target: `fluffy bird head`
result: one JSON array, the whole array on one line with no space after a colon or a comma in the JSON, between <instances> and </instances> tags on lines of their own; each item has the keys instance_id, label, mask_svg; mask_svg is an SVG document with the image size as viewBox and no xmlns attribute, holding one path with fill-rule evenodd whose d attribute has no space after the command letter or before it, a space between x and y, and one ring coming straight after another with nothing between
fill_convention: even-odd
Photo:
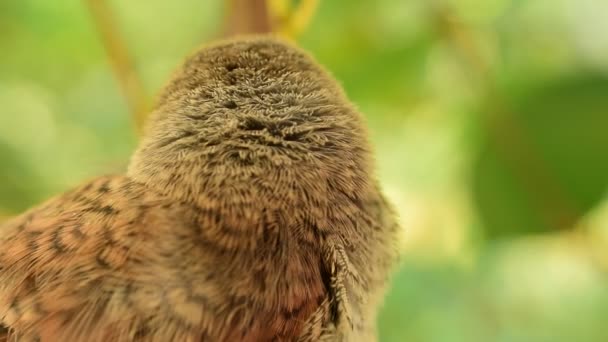
<instances>
[{"instance_id":1,"label":"fluffy bird head","mask_svg":"<svg viewBox=\"0 0 608 342\"><path fill-rule=\"evenodd\" d=\"M355 201L372 187L370 151L361 116L347 99L338 83L306 53L288 42L264 36L228 40L204 47L189 57L161 94L159 102L148 123L144 139L132 159L129 169L130 176L171 197L204 208L290 207L316 211L321 216L324 208L345 196Z\"/></svg>"}]
</instances>

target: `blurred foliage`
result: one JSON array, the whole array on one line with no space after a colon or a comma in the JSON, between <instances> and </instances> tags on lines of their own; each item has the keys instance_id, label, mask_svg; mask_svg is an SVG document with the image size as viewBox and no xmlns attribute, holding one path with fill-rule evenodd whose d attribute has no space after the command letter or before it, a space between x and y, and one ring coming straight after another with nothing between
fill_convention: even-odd
<instances>
[{"instance_id":1,"label":"blurred foliage","mask_svg":"<svg viewBox=\"0 0 608 342\"><path fill-rule=\"evenodd\" d=\"M582 216L603 200L608 184L608 139L608 78L593 76L580 75L573 78L568 77L555 81L546 81L539 85L526 87L526 93L515 95L510 99L511 112L498 114L513 116L511 120L519 122L529 144L523 147L526 151L515 149L510 157L491 139L481 144L482 150L474 167L475 195L488 234L501 236L534 232L544 232L556 229L571 229ZM545 168L541 169L535 168L521 156L533 152ZM508 132L500 138L509 138L514 136ZM548 184L547 177L552 177L553 184ZM494 120L499 123L504 121L500 117ZM511 144L512 138L502 143Z\"/></svg>"},{"instance_id":2,"label":"blurred foliage","mask_svg":"<svg viewBox=\"0 0 608 342\"><path fill-rule=\"evenodd\" d=\"M380 341L553 341L608 341L603 322L608 315L608 201L606 194L608 174L608 37L608 2L593 0L443 0L381 0L373 1L323 0L308 30L298 39L341 81L350 97L367 117L377 153L380 180L400 211L404 232L404 260L379 319ZM112 74L98 34L83 0L4 0L0 6L0 216L15 214L92 176L123 171L136 142L126 102ZM223 18L222 1L109 1L148 93L155 95L185 54L219 34Z\"/></svg>"}]
</instances>

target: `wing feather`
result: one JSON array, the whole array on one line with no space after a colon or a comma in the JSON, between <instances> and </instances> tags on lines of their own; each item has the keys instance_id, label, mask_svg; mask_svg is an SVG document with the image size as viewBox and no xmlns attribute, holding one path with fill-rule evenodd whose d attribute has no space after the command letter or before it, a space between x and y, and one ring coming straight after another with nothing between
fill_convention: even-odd
<instances>
[{"instance_id":1,"label":"wing feather","mask_svg":"<svg viewBox=\"0 0 608 342\"><path fill-rule=\"evenodd\" d=\"M122 337L135 335L142 325L143 316L138 318L127 299L127 289L133 293L147 285L135 280L136 266L145 260L146 245L151 239L145 226L156 218L145 216L156 211L144 210L160 203L158 198L148 195L135 184L125 177L116 176L99 178L72 191L52 199L5 224L1 229L0 244L0 321L20 337L47 340L104 340L109 331Z\"/></svg>"}]
</instances>

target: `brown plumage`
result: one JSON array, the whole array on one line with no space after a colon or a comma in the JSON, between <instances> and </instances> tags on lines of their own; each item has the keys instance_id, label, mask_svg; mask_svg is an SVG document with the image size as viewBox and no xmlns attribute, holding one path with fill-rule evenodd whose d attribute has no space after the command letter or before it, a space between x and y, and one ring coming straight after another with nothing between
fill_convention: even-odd
<instances>
[{"instance_id":1,"label":"brown plumage","mask_svg":"<svg viewBox=\"0 0 608 342\"><path fill-rule=\"evenodd\" d=\"M395 262L397 225L391 208L382 195L373 174L373 163L362 117L350 103L337 83L304 52L286 42L270 37L248 37L211 44L191 56L164 90L147 126L145 137L133 156L126 175L101 177L59 196L0 226L0 322L20 341L374 341L376 313L391 269Z\"/></svg>"}]
</instances>

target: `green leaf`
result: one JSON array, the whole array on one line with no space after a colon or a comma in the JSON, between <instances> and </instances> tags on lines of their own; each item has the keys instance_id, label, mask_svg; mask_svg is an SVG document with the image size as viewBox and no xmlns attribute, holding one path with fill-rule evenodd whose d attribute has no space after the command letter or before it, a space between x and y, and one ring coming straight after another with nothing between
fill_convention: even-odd
<instances>
[{"instance_id":1,"label":"green leaf","mask_svg":"<svg viewBox=\"0 0 608 342\"><path fill-rule=\"evenodd\" d=\"M608 184L608 79L591 75L586 75L545 82L541 86L521 87L507 99L507 108L491 113L492 117L487 134L473 167L473 195L489 237L511 236L520 234L548 232L572 228L575 223L604 197Z\"/></svg>"}]
</instances>

